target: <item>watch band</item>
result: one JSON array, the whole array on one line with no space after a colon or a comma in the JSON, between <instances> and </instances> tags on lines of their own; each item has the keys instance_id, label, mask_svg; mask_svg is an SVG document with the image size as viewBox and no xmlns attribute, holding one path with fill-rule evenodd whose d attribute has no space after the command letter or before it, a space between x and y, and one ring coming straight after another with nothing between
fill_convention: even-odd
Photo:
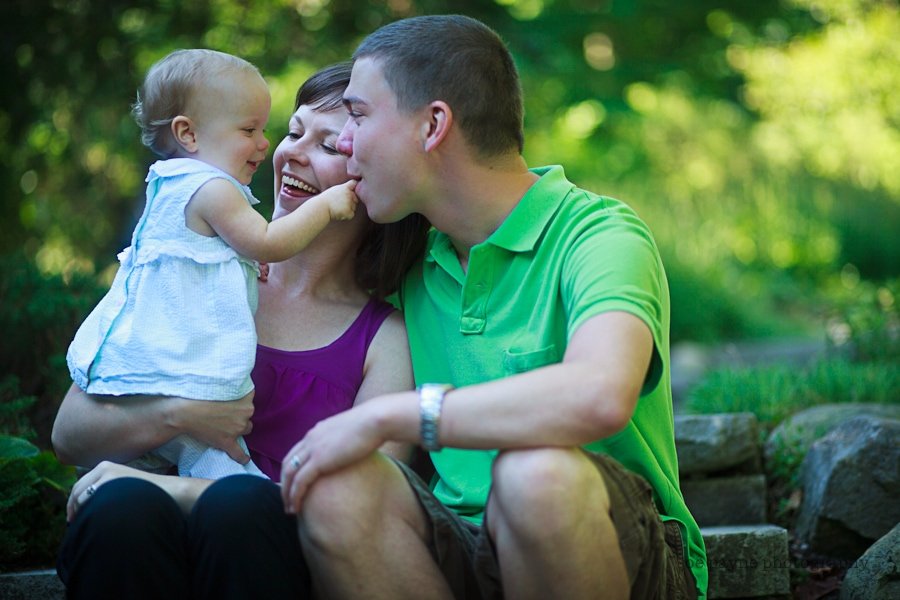
<instances>
[{"instance_id":1,"label":"watch band","mask_svg":"<svg viewBox=\"0 0 900 600\"><path fill-rule=\"evenodd\" d=\"M443 402L445 394L454 388L449 384L426 383L418 386L421 428L420 433L422 447L427 451L432 452L439 451L442 447L438 438L438 434Z\"/></svg>"}]
</instances>

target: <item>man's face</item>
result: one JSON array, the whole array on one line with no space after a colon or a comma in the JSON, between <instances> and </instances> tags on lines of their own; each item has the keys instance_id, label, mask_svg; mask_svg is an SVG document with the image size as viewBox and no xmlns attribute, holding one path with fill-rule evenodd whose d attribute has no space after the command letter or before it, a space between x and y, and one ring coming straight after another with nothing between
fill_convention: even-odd
<instances>
[{"instance_id":1,"label":"man's face","mask_svg":"<svg viewBox=\"0 0 900 600\"><path fill-rule=\"evenodd\" d=\"M359 181L355 191L366 207L369 217L374 221L383 223L396 221L417 210L420 195L416 193L423 173L421 161L424 151L420 135L422 130L418 112L407 113L398 110L396 97L383 76L379 62L365 57L354 64L350 82L344 94L344 102L350 114L338 140L338 150L348 156L348 174Z\"/></svg>"}]
</instances>

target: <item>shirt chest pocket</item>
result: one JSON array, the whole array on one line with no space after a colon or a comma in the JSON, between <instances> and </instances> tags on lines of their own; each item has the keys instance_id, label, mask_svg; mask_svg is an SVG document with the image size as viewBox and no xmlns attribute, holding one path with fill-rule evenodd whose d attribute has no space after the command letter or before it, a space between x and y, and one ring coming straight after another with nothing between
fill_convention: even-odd
<instances>
[{"instance_id":1,"label":"shirt chest pocket","mask_svg":"<svg viewBox=\"0 0 900 600\"><path fill-rule=\"evenodd\" d=\"M533 350L526 350L510 349L505 351L503 362L504 371L508 374L513 374L526 372L541 367L559 362L559 352L555 344Z\"/></svg>"}]
</instances>

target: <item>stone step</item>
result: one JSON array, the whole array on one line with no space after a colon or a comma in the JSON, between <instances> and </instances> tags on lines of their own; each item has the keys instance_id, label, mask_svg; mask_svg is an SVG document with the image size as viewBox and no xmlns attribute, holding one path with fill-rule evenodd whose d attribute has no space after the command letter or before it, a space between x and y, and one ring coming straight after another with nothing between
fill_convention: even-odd
<instances>
[{"instance_id":1,"label":"stone step","mask_svg":"<svg viewBox=\"0 0 900 600\"><path fill-rule=\"evenodd\" d=\"M680 485L686 504L700 527L709 526L761 524L766 523L766 482L764 474L698 479L682 479Z\"/></svg>"},{"instance_id":2,"label":"stone step","mask_svg":"<svg viewBox=\"0 0 900 600\"><path fill-rule=\"evenodd\" d=\"M703 415L676 415L674 419L674 434L680 474L682 478L692 475L731 473L752 474L762 473L761 455L759 446L758 421L754 413L726 413Z\"/></svg>"},{"instance_id":3,"label":"stone step","mask_svg":"<svg viewBox=\"0 0 900 600\"><path fill-rule=\"evenodd\" d=\"M701 531L706 546L709 569L709 583L708 596L710 600L722 598L737 599L790 598L790 561L788 547L788 534L786 529L773 525L737 525L735 526L703 527Z\"/></svg>"},{"instance_id":4,"label":"stone step","mask_svg":"<svg viewBox=\"0 0 900 600\"><path fill-rule=\"evenodd\" d=\"M0 597L4 600L61 600L65 598L65 589L55 570L49 569L25 572L0 574Z\"/></svg>"},{"instance_id":5,"label":"stone step","mask_svg":"<svg viewBox=\"0 0 900 600\"><path fill-rule=\"evenodd\" d=\"M702 527L701 531L707 548L710 579L708 596L710 600L721 599L777 599L789 597L790 589L788 543L787 530L773 525L744 525L736 526ZM0 574L0 598L7 600L62 600L65 596L64 588L55 571L50 569L17 573Z\"/></svg>"}]
</instances>

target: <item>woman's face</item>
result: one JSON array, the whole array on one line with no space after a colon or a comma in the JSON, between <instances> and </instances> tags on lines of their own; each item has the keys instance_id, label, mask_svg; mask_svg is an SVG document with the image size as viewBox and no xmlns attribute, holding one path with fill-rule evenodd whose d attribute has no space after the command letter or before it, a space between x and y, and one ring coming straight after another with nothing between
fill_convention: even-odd
<instances>
[{"instance_id":1,"label":"woman's face","mask_svg":"<svg viewBox=\"0 0 900 600\"><path fill-rule=\"evenodd\" d=\"M301 105L291 117L287 134L274 151L275 200L274 219L291 212L310 197L318 194L329 187L345 182L349 179L347 172L347 158L336 150L337 138L347 119L347 112L342 106L330 111L314 111L307 105Z\"/></svg>"}]
</instances>

